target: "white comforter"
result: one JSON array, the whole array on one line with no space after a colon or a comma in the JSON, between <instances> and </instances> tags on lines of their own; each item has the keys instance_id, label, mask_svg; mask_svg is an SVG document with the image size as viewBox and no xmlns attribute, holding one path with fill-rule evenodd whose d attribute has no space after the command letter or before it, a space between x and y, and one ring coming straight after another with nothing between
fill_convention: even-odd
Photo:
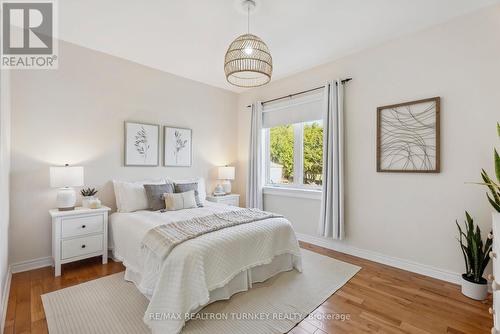
<instances>
[{"instance_id":1,"label":"white comforter","mask_svg":"<svg viewBox=\"0 0 500 334\"><path fill-rule=\"evenodd\" d=\"M301 260L299 247L292 226L285 218L274 218L224 229L203 235L177 246L163 262L152 253L141 247L142 238L149 229L159 225L228 210L236 208L208 202L205 207L164 213L145 211L130 213L116 213L111 216L110 238L115 258L123 262L127 269L125 278L134 282L142 293L148 297L150 301L144 320L155 333L179 333L185 322L185 315L198 310L210 301L209 295L210 291L223 287L239 274L248 269L270 263L276 257L283 254L291 254L294 268L301 272Z\"/></svg>"}]
</instances>

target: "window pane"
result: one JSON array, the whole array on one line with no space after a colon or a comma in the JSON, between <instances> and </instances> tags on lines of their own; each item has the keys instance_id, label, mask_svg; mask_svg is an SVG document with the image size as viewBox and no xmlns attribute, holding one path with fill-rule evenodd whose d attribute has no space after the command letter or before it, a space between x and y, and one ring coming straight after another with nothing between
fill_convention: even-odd
<instances>
[{"instance_id":1,"label":"window pane","mask_svg":"<svg viewBox=\"0 0 500 334\"><path fill-rule=\"evenodd\" d=\"M270 150L269 182L272 184L284 184L293 183L294 157L294 130L293 125L289 124L270 128L269 132Z\"/></svg>"},{"instance_id":2,"label":"window pane","mask_svg":"<svg viewBox=\"0 0 500 334\"><path fill-rule=\"evenodd\" d=\"M303 132L303 153L304 159L303 172L304 170L303 181L304 185L309 186L320 186L322 183L323 150L323 122L321 120L304 123Z\"/></svg>"}]
</instances>

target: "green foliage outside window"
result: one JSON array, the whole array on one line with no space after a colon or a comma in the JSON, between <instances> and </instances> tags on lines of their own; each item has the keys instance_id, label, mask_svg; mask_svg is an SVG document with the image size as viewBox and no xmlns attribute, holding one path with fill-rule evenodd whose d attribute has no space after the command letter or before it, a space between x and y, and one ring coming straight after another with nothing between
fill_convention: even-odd
<instances>
[{"instance_id":1,"label":"green foliage outside window","mask_svg":"<svg viewBox=\"0 0 500 334\"><path fill-rule=\"evenodd\" d=\"M322 183L323 150L323 128L317 123L315 122L311 124L305 124L303 129L304 157L304 184L312 184L321 185Z\"/></svg>"},{"instance_id":2,"label":"green foliage outside window","mask_svg":"<svg viewBox=\"0 0 500 334\"><path fill-rule=\"evenodd\" d=\"M293 182L293 165L294 159L293 155L294 149L294 132L293 125L285 125L276 127L270 129L270 158L271 162L281 165L283 168L283 178L289 181L289 182Z\"/></svg>"},{"instance_id":3,"label":"green foliage outside window","mask_svg":"<svg viewBox=\"0 0 500 334\"><path fill-rule=\"evenodd\" d=\"M303 184L321 185L322 180L323 130L322 126L317 122L303 124L303 150L304 160L303 162L304 176ZM282 176L285 182L293 182L294 156L294 128L292 124L270 128L270 158L271 162L281 165L283 167Z\"/></svg>"}]
</instances>

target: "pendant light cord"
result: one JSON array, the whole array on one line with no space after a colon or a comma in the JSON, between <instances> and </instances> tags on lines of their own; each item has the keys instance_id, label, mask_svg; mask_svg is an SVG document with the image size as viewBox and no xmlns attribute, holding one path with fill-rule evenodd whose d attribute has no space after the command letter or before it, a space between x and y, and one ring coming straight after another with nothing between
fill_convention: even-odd
<instances>
[{"instance_id":1,"label":"pendant light cord","mask_svg":"<svg viewBox=\"0 0 500 334\"><path fill-rule=\"evenodd\" d=\"M251 33L250 32L250 3L248 3L247 8L247 34Z\"/></svg>"}]
</instances>

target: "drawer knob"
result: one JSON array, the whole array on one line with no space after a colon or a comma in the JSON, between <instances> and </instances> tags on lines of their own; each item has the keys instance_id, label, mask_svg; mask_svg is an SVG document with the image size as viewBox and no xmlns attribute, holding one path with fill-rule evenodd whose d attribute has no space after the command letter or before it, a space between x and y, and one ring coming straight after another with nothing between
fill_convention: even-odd
<instances>
[{"instance_id":1,"label":"drawer knob","mask_svg":"<svg viewBox=\"0 0 500 334\"><path fill-rule=\"evenodd\" d=\"M86 225L82 225L82 228L86 228Z\"/></svg>"},{"instance_id":2,"label":"drawer knob","mask_svg":"<svg viewBox=\"0 0 500 334\"><path fill-rule=\"evenodd\" d=\"M84 243L81 247L81 248L85 248L86 246Z\"/></svg>"},{"instance_id":3,"label":"drawer knob","mask_svg":"<svg viewBox=\"0 0 500 334\"><path fill-rule=\"evenodd\" d=\"M491 316L492 314L493 316L494 310L491 306L488 310L488 311Z\"/></svg>"},{"instance_id":4,"label":"drawer knob","mask_svg":"<svg viewBox=\"0 0 500 334\"><path fill-rule=\"evenodd\" d=\"M493 239L493 234L491 231L489 234L488 232L487 238L489 239Z\"/></svg>"},{"instance_id":5,"label":"drawer knob","mask_svg":"<svg viewBox=\"0 0 500 334\"><path fill-rule=\"evenodd\" d=\"M492 281L494 281L495 278L494 277L492 274L488 274L487 276L487 280Z\"/></svg>"},{"instance_id":6,"label":"drawer knob","mask_svg":"<svg viewBox=\"0 0 500 334\"><path fill-rule=\"evenodd\" d=\"M492 259L496 258L496 256L497 256L495 252L491 251L489 253L489 257Z\"/></svg>"}]
</instances>

